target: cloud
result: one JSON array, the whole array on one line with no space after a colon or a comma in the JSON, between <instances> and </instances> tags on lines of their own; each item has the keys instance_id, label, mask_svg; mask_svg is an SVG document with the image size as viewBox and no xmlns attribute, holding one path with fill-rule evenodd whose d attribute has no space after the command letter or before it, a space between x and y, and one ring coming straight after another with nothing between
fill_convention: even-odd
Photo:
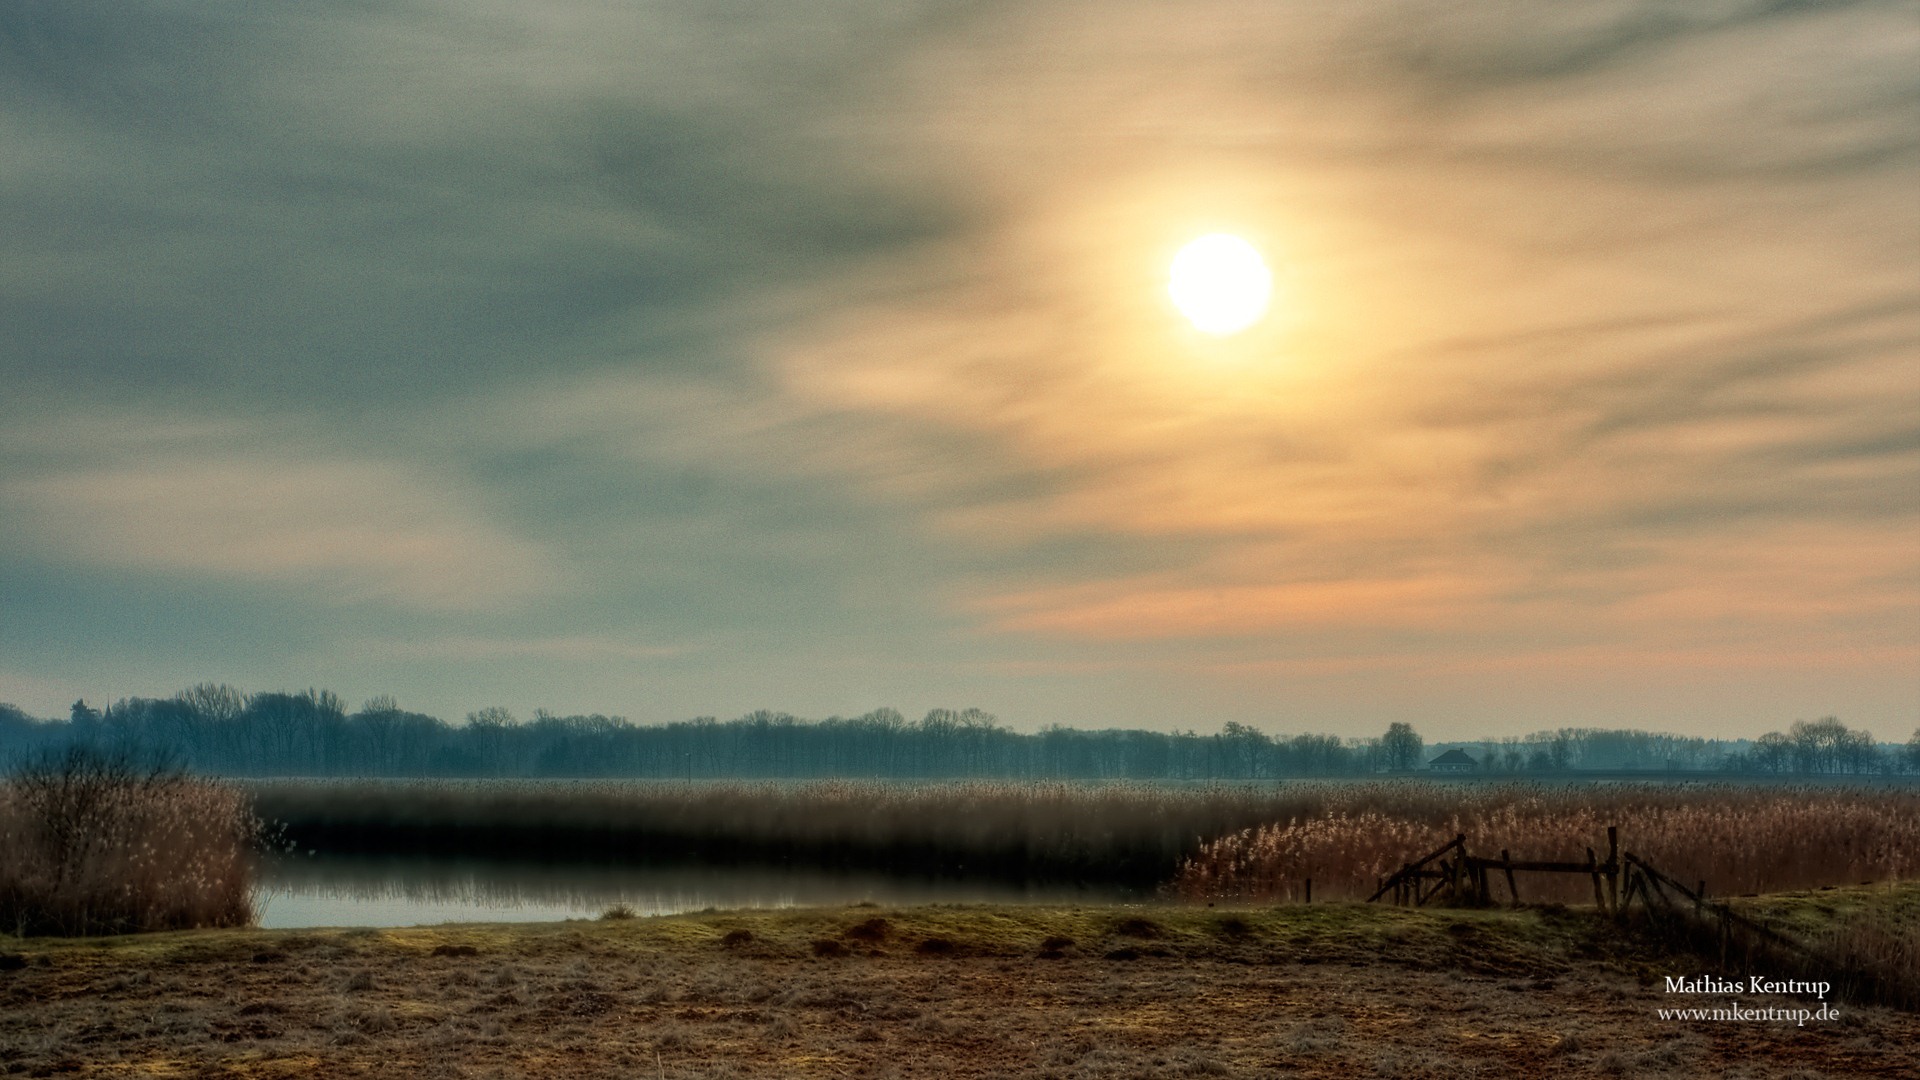
<instances>
[{"instance_id":1,"label":"cloud","mask_svg":"<svg viewBox=\"0 0 1920 1080\"><path fill-rule=\"evenodd\" d=\"M424 641L399 641L376 639L356 644L356 648L372 653L421 659L481 662L508 659L531 659L551 661L659 660L683 655L690 651L688 646L637 643L605 635L574 635L558 637L494 638L447 636Z\"/></svg>"},{"instance_id":2,"label":"cloud","mask_svg":"<svg viewBox=\"0 0 1920 1080\"><path fill-rule=\"evenodd\" d=\"M414 642L408 665L498 660L646 659L652 642L729 642L682 657L719 685L775 655L963 672L1031 670L1096 672L1115 662L1329 671L1403 654L1426 666L1574 654L1632 664L1646 641L1679 655L1893 655L1911 635L1920 462L1916 379L1920 37L1904 4L1586 2L1560 5L1272 4L945 4L458 4L429 1L202 12L167 3L14 5L0 16L0 277L4 538L13 564L119 568L133 579L255 583L333 605L317 640ZM1214 230L1245 234L1271 255L1278 291L1274 318L1237 339L1201 342L1168 309L1160 276L1181 241ZM534 617L508 635L473 616L509 610ZM47 416L74 429L60 438L17 436Z\"/></svg>"},{"instance_id":3,"label":"cloud","mask_svg":"<svg viewBox=\"0 0 1920 1080\"><path fill-rule=\"evenodd\" d=\"M468 484L411 464L366 457L308 456L256 426L247 440L230 437L241 425L162 421L147 427L123 418L101 445L67 450L84 460L51 465L0 482L0 505L7 506L17 537L49 561L297 588L303 599L331 604L377 603L409 609L450 612L489 610L551 594L566 582L559 562L542 548L491 522ZM16 433L13 443L48 452L82 432L44 428ZM116 443L147 450L98 458Z\"/></svg>"},{"instance_id":4,"label":"cloud","mask_svg":"<svg viewBox=\"0 0 1920 1080\"><path fill-rule=\"evenodd\" d=\"M996 615L996 629L1108 640L1161 640L1197 637L1248 636L1264 632L1360 625L1370 629L1398 626L1441 627L1462 617L1475 590L1470 583L1414 580L1347 580L1276 585L1190 586L1159 587L1143 583L1117 583L996 596L980 602L980 608Z\"/></svg>"},{"instance_id":5,"label":"cloud","mask_svg":"<svg viewBox=\"0 0 1920 1080\"><path fill-rule=\"evenodd\" d=\"M579 3L534 10L442 4L310 5L233 17L150 3L107 13L78 5L26 4L0 20L7 101L0 122L24 163L0 171L0 253L34 273L7 275L0 306L11 329L0 367L14 386L132 398L191 383L219 396L332 412L413 406L481 380L509 378L536 356L544 366L597 367L608 338L663 370L715 369L714 336L742 323L767 288L952 228L957 211L940 186L901 184L890 162L830 128L837 65L874 47L883 19L780 19L776 12L753 34L696 6L652 11Z\"/></svg>"}]
</instances>

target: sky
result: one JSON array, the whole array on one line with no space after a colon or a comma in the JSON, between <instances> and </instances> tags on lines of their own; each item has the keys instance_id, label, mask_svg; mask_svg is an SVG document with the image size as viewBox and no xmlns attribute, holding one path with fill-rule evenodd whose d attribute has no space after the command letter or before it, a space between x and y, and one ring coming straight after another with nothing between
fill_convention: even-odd
<instances>
[{"instance_id":1,"label":"sky","mask_svg":"<svg viewBox=\"0 0 1920 1080\"><path fill-rule=\"evenodd\" d=\"M251 690L323 688L457 719L483 706L619 714L641 724L770 708L804 716L979 706L1011 725L1373 734L1400 720L1437 739L1598 725L1741 737L1828 714L1896 741L1920 725L1920 14L1915 2L1072 2L308 0L298 4L21 0L0 11L0 698L40 715L217 680ZM1168 299L1168 264L1186 241L1217 231L1245 238L1273 270L1267 317L1230 337L1199 333Z\"/></svg>"}]
</instances>

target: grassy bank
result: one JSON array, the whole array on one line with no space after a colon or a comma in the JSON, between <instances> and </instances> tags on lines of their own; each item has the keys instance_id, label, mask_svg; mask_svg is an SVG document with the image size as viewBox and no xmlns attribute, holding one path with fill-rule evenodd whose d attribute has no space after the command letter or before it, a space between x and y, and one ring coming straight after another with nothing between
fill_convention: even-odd
<instances>
[{"instance_id":1,"label":"grassy bank","mask_svg":"<svg viewBox=\"0 0 1920 1080\"><path fill-rule=\"evenodd\" d=\"M1813 956L1797 958L1798 963L1781 965L1829 978L1834 971L1850 975L1863 985L1872 987L1879 1002L1920 1011L1920 881L1882 888L1822 889L1738 899L1733 908L1770 926L1811 947Z\"/></svg>"},{"instance_id":2,"label":"grassy bank","mask_svg":"<svg viewBox=\"0 0 1920 1080\"><path fill-rule=\"evenodd\" d=\"M1920 1016L1883 1008L1847 1006L1842 1020L1820 1023L1679 1023L1658 1018L1658 1007L1707 1003L1664 993L1664 976L1698 974L1695 958L1648 948L1579 910L1433 911L1342 905L1253 909L1154 906L843 908L530 925L473 925L374 931L209 931L104 939L0 943L0 1053L30 1075L250 1076L863 1077L1324 1077L1494 1074L1712 1077L1901 1076L1920 1066Z\"/></svg>"}]
</instances>

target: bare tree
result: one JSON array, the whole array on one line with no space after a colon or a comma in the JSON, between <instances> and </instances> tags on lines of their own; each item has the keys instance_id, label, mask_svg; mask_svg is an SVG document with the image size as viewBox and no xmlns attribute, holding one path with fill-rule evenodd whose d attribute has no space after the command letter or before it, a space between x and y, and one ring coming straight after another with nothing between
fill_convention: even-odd
<instances>
[{"instance_id":1,"label":"bare tree","mask_svg":"<svg viewBox=\"0 0 1920 1080\"><path fill-rule=\"evenodd\" d=\"M1418 768L1424 753L1424 741L1409 724L1397 722L1390 725L1380 744L1386 767L1394 771L1404 771Z\"/></svg>"},{"instance_id":2,"label":"bare tree","mask_svg":"<svg viewBox=\"0 0 1920 1080\"><path fill-rule=\"evenodd\" d=\"M247 697L239 690L227 684L208 683L198 684L177 694L175 699L188 708L198 744L206 754L208 764L228 768L237 767L244 751L241 741L240 719L247 707Z\"/></svg>"},{"instance_id":3,"label":"bare tree","mask_svg":"<svg viewBox=\"0 0 1920 1080\"><path fill-rule=\"evenodd\" d=\"M1780 732L1769 732L1754 741L1751 757L1755 770L1762 772L1776 774L1792 771L1794 759L1794 745L1792 740Z\"/></svg>"},{"instance_id":4,"label":"bare tree","mask_svg":"<svg viewBox=\"0 0 1920 1080\"><path fill-rule=\"evenodd\" d=\"M394 764L399 723L402 714L394 697L390 695L378 695L364 702L362 709L353 719L360 730L365 743L368 761L376 775L383 775L391 771Z\"/></svg>"},{"instance_id":5,"label":"bare tree","mask_svg":"<svg viewBox=\"0 0 1920 1080\"><path fill-rule=\"evenodd\" d=\"M482 769L496 775L502 775L507 756L507 747L513 732L519 725L517 718L505 707L491 706L469 714L467 718L467 734L474 744L474 751Z\"/></svg>"}]
</instances>

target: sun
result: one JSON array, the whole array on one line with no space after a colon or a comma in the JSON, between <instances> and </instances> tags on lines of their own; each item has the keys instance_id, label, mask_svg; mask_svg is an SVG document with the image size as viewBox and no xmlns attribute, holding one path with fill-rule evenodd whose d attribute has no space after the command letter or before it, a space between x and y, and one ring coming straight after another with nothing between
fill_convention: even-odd
<instances>
[{"instance_id":1,"label":"sun","mask_svg":"<svg viewBox=\"0 0 1920 1080\"><path fill-rule=\"evenodd\" d=\"M1232 335L1256 323L1267 311L1272 289L1272 275L1258 251L1242 237L1217 232L1193 240L1178 252L1171 263L1168 290L1175 307L1201 332L1217 336Z\"/></svg>"}]
</instances>

